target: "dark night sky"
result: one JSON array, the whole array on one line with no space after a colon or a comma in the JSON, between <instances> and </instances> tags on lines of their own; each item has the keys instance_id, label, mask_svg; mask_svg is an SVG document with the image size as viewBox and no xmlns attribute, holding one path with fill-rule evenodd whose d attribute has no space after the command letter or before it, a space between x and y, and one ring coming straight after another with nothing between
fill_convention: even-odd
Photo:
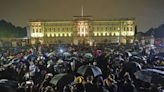
<instances>
[{"instance_id":1,"label":"dark night sky","mask_svg":"<svg viewBox=\"0 0 164 92\"><path fill-rule=\"evenodd\" d=\"M81 6L83 3L84 9L84 15L90 15L94 17L95 19L98 18L98 19L105 18L122 18L135 17L137 21L138 29L138 31L146 31L150 28L152 27L156 27L163 23L164 23L164 0L0 0L0 19L4 19L8 21L8 22L12 22L14 25L21 26L27 26L28 24L29 19L62 19L60 20L67 19L72 20L73 16L80 15Z\"/></svg>"}]
</instances>

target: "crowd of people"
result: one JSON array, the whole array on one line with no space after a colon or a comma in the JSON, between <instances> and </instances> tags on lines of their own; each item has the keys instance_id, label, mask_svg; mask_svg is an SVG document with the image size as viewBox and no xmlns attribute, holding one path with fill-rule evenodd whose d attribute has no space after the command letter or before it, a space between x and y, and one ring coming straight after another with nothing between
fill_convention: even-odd
<instances>
[{"instance_id":1,"label":"crowd of people","mask_svg":"<svg viewBox=\"0 0 164 92\"><path fill-rule=\"evenodd\" d=\"M0 50L0 91L5 92L164 92L164 72L163 74L164 69L163 62L161 58L157 57L159 53L157 48L146 47L140 45L136 45L110 45L88 46L79 45L77 46L66 45L50 46L42 46L42 45L22 47L2 47ZM151 78L142 76L143 78L138 77L142 77L136 73L145 69L150 69L160 71L160 72L156 77L160 77L162 79L156 78L152 81L153 75L149 74Z\"/></svg>"}]
</instances>

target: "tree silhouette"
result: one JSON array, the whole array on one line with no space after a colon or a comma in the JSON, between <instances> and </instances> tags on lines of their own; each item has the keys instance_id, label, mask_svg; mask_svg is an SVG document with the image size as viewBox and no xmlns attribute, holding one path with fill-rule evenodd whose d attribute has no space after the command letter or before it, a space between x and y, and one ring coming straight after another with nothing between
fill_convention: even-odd
<instances>
[{"instance_id":1,"label":"tree silhouette","mask_svg":"<svg viewBox=\"0 0 164 92\"><path fill-rule=\"evenodd\" d=\"M159 27L155 28L151 28L146 32L143 34L146 36L151 36L152 35L156 38L164 38L164 24L160 25Z\"/></svg>"},{"instance_id":2,"label":"tree silhouette","mask_svg":"<svg viewBox=\"0 0 164 92\"><path fill-rule=\"evenodd\" d=\"M0 38L19 38L27 36L27 32L25 26L24 28L20 27L17 27L15 26L11 23L7 22L4 20L0 20Z\"/></svg>"}]
</instances>

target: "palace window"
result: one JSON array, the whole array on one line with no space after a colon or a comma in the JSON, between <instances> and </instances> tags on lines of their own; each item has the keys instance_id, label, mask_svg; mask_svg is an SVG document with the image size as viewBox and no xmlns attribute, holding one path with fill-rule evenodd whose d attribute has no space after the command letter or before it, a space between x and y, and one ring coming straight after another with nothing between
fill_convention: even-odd
<instances>
[{"instance_id":1,"label":"palace window","mask_svg":"<svg viewBox=\"0 0 164 92\"><path fill-rule=\"evenodd\" d=\"M56 33L56 37L60 36L58 34L58 33Z\"/></svg>"},{"instance_id":2,"label":"palace window","mask_svg":"<svg viewBox=\"0 0 164 92\"><path fill-rule=\"evenodd\" d=\"M67 34L70 36L71 36L71 33Z\"/></svg>"},{"instance_id":3,"label":"palace window","mask_svg":"<svg viewBox=\"0 0 164 92\"><path fill-rule=\"evenodd\" d=\"M119 32L115 32L115 36L119 36Z\"/></svg>"},{"instance_id":4,"label":"palace window","mask_svg":"<svg viewBox=\"0 0 164 92\"><path fill-rule=\"evenodd\" d=\"M60 34L61 38L63 35L61 32Z\"/></svg>"},{"instance_id":5,"label":"palace window","mask_svg":"<svg viewBox=\"0 0 164 92\"><path fill-rule=\"evenodd\" d=\"M134 30L132 29L134 28L130 27L130 31Z\"/></svg>"},{"instance_id":6,"label":"palace window","mask_svg":"<svg viewBox=\"0 0 164 92\"><path fill-rule=\"evenodd\" d=\"M110 32L112 29L110 26L109 28Z\"/></svg>"},{"instance_id":7,"label":"palace window","mask_svg":"<svg viewBox=\"0 0 164 92\"><path fill-rule=\"evenodd\" d=\"M60 28L58 28L58 31L60 31Z\"/></svg>"},{"instance_id":8,"label":"palace window","mask_svg":"<svg viewBox=\"0 0 164 92\"><path fill-rule=\"evenodd\" d=\"M38 32L38 29L36 29L36 32Z\"/></svg>"},{"instance_id":9,"label":"palace window","mask_svg":"<svg viewBox=\"0 0 164 92\"><path fill-rule=\"evenodd\" d=\"M114 32L116 30L115 26L114 28Z\"/></svg>"},{"instance_id":10,"label":"palace window","mask_svg":"<svg viewBox=\"0 0 164 92\"><path fill-rule=\"evenodd\" d=\"M114 32L112 32L111 35L114 36Z\"/></svg>"},{"instance_id":11,"label":"palace window","mask_svg":"<svg viewBox=\"0 0 164 92\"><path fill-rule=\"evenodd\" d=\"M124 31L126 31L126 28L124 26Z\"/></svg>"},{"instance_id":12,"label":"palace window","mask_svg":"<svg viewBox=\"0 0 164 92\"><path fill-rule=\"evenodd\" d=\"M47 34L47 37L50 37L50 34Z\"/></svg>"},{"instance_id":13,"label":"palace window","mask_svg":"<svg viewBox=\"0 0 164 92\"><path fill-rule=\"evenodd\" d=\"M51 28L49 28L49 29L51 33Z\"/></svg>"},{"instance_id":14,"label":"palace window","mask_svg":"<svg viewBox=\"0 0 164 92\"><path fill-rule=\"evenodd\" d=\"M64 33L65 38L67 35L67 33Z\"/></svg>"},{"instance_id":15,"label":"palace window","mask_svg":"<svg viewBox=\"0 0 164 92\"><path fill-rule=\"evenodd\" d=\"M52 37L54 37L54 34L51 34Z\"/></svg>"},{"instance_id":16,"label":"palace window","mask_svg":"<svg viewBox=\"0 0 164 92\"><path fill-rule=\"evenodd\" d=\"M105 36L107 34L105 32L101 35Z\"/></svg>"},{"instance_id":17,"label":"palace window","mask_svg":"<svg viewBox=\"0 0 164 92\"><path fill-rule=\"evenodd\" d=\"M103 29L103 27L101 27L101 32Z\"/></svg>"},{"instance_id":18,"label":"palace window","mask_svg":"<svg viewBox=\"0 0 164 92\"><path fill-rule=\"evenodd\" d=\"M47 28L43 29L46 31L44 32L47 32Z\"/></svg>"},{"instance_id":19,"label":"palace window","mask_svg":"<svg viewBox=\"0 0 164 92\"><path fill-rule=\"evenodd\" d=\"M109 36L109 33L107 33L107 36Z\"/></svg>"},{"instance_id":20,"label":"palace window","mask_svg":"<svg viewBox=\"0 0 164 92\"><path fill-rule=\"evenodd\" d=\"M33 34L35 31L35 29L33 29Z\"/></svg>"},{"instance_id":21,"label":"palace window","mask_svg":"<svg viewBox=\"0 0 164 92\"><path fill-rule=\"evenodd\" d=\"M97 27L97 30L99 30L99 27Z\"/></svg>"},{"instance_id":22,"label":"palace window","mask_svg":"<svg viewBox=\"0 0 164 92\"><path fill-rule=\"evenodd\" d=\"M118 27L117 30L120 30L120 27Z\"/></svg>"},{"instance_id":23,"label":"palace window","mask_svg":"<svg viewBox=\"0 0 164 92\"><path fill-rule=\"evenodd\" d=\"M127 31L129 31L129 27L127 27Z\"/></svg>"},{"instance_id":24,"label":"palace window","mask_svg":"<svg viewBox=\"0 0 164 92\"><path fill-rule=\"evenodd\" d=\"M106 28L106 32L108 30L107 26Z\"/></svg>"},{"instance_id":25,"label":"palace window","mask_svg":"<svg viewBox=\"0 0 164 92\"><path fill-rule=\"evenodd\" d=\"M41 28L39 32L41 33Z\"/></svg>"},{"instance_id":26,"label":"palace window","mask_svg":"<svg viewBox=\"0 0 164 92\"><path fill-rule=\"evenodd\" d=\"M97 36L97 33L94 33L94 36Z\"/></svg>"}]
</instances>

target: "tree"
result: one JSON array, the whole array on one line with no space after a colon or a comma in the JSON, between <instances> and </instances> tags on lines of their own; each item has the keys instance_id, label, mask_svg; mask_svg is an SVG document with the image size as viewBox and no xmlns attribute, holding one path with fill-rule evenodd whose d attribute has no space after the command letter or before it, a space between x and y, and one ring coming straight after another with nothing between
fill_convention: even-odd
<instances>
[{"instance_id":1,"label":"tree","mask_svg":"<svg viewBox=\"0 0 164 92\"><path fill-rule=\"evenodd\" d=\"M27 31L25 27L24 28L20 27L17 27L15 26L11 23L7 22L4 20L0 20L0 38L18 38L27 36Z\"/></svg>"}]
</instances>

